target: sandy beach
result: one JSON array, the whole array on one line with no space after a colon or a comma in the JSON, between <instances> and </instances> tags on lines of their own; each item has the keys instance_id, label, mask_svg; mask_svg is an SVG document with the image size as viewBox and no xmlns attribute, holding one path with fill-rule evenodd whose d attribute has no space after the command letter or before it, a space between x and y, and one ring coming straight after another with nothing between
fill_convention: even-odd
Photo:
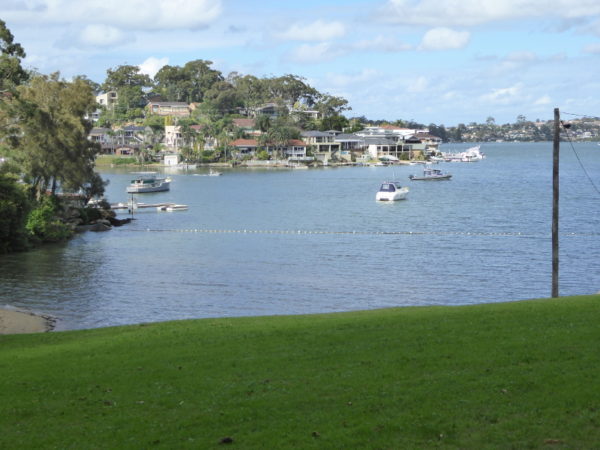
<instances>
[{"instance_id":1,"label":"sandy beach","mask_svg":"<svg viewBox=\"0 0 600 450\"><path fill-rule=\"evenodd\" d=\"M52 330L54 326L54 319L48 316L38 315L28 312L4 309L0 309L0 335L8 334L29 333L46 332Z\"/></svg>"}]
</instances>

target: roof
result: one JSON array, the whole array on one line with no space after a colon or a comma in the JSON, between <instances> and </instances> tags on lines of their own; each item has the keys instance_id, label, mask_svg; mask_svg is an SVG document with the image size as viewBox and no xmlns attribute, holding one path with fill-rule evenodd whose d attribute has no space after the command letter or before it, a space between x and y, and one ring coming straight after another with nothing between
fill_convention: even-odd
<instances>
[{"instance_id":1,"label":"roof","mask_svg":"<svg viewBox=\"0 0 600 450\"><path fill-rule=\"evenodd\" d=\"M254 128L255 126L255 120L251 118L236 118L238 119L233 119L233 124L238 127L243 128Z\"/></svg>"},{"instance_id":2,"label":"roof","mask_svg":"<svg viewBox=\"0 0 600 450\"><path fill-rule=\"evenodd\" d=\"M311 130L313 131L303 131L301 134L302 136L307 137L330 137L333 135L332 134L325 132L317 131Z\"/></svg>"},{"instance_id":3,"label":"roof","mask_svg":"<svg viewBox=\"0 0 600 450\"><path fill-rule=\"evenodd\" d=\"M258 144L257 140L253 139L236 139L230 143L230 145L238 147L256 147L259 145Z\"/></svg>"},{"instance_id":4,"label":"roof","mask_svg":"<svg viewBox=\"0 0 600 450\"><path fill-rule=\"evenodd\" d=\"M335 136L335 141L345 142L358 142L363 141L364 138L360 136L353 134L337 134L339 135Z\"/></svg>"},{"instance_id":5,"label":"roof","mask_svg":"<svg viewBox=\"0 0 600 450\"><path fill-rule=\"evenodd\" d=\"M189 104L185 102L162 102L158 101L160 102L149 102L148 105L165 106L174 106L185 107L189 107Z\"/></svg>"},{"instance_id":6,"label":"roof","mask_svg":"<svg viewBox=\"0 0 600 450\"><path fill-rule=\"evenodd\" d=\"M366 145L397 145L398 143L390 139L382 137L372 137L366 136L364 139Z\"/></svg>"}]
</instances>

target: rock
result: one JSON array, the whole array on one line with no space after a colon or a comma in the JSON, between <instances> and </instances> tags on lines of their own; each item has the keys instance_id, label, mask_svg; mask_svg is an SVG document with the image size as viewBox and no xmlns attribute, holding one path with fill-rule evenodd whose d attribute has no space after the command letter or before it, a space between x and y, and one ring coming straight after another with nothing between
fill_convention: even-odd
<instances>
[{"instance_id":1,"label":"rock","mask_svg":"<svg viewBox=\"0 0 600 450\"><path fill-rule=\"evenodd\" d=\"M108 225L104 223L97 223L93 224L85 225L80 225L76 227L75 231L78 232L92 231L96 232L107 231L112 229L112 228L109 223Z\"/></svg>"}]
</instances>

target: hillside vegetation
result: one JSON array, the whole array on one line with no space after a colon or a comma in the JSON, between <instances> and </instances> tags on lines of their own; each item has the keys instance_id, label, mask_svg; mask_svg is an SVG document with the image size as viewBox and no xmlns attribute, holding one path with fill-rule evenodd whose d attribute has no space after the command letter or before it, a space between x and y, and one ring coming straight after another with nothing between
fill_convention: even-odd
<instances>
[{"instance_id":1,"label":"hillside vegetation","mask_svg":"<svg viewBox=\"0 0 600 450\"><path fill-rule=\"evenodd\" d=\"M322 315L215 319L148 324L112 328L1 337L0 366L3 398L0 404L0 448L216 448L228 443L237 448L595 448L600 440L600 295L459 307L404 308Z\"/></svg>"}]
</instances>

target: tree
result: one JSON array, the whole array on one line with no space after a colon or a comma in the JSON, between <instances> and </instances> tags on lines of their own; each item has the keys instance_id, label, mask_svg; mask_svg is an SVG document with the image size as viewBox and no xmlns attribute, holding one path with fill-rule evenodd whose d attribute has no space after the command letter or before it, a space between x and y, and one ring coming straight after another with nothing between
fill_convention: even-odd
<instances>
[{"instance_id":1,"label":"tree","mask_svg":"<svg viewBox=\"0 0 600 450\"><path fill-rule=\"evenodd\" d=\"M337 97L326 94L321 94L316 104L316 108L319 112L323 118L332 116L341 115L342 111L352 109L348 105L348 101L340 97Z\"/></svg>"},{"instance_id":2,"label":"tree","mask_svg":"<svg viewBox=\"0 0 600 450\"><path fill-rule=\"evenodd\" d=\"M47 189L55 193L59 185L65 190L77 191L91 185L98 186L94 170L94 159L100 149L98 145L89 141L88 136L93 124L83 118L97 108L95 98L89 85L80 79L70 82L60 79L59 73L48 76L35 76L29 84L18 87L18 95L10 100L9 109L15 124L9 140L16 160L32 185L38 200Z\"/></svg>"},{"instance_id":3,"label":"tree","mask_svg":"<svg viewBox=\"0 0 600 450\"><path fill-rule=\"evenodd\" d=\"M106 91L117 91L118 102L114 112L117 119L124 120L137 118L143 115L142 109L144 97L144 90L153 86L153 82L148 75L140 73L139 66L123 65L113 69L107 69L107 77L101 87Z\"/></svg>"},{"instance_id":4,"label":"tree","mask_svg":"<svg viewBox=\"0 0 600 450\"><path fill-rule=\"evenodd\" d=\"M21 59L26 56L25 51L19 43L14 43L14 37L6 25L4 21L0 20L0 91L12 90L17 86L26 81L29 77L28 73L21 67Z\"/></svg>"}]
</instances>

